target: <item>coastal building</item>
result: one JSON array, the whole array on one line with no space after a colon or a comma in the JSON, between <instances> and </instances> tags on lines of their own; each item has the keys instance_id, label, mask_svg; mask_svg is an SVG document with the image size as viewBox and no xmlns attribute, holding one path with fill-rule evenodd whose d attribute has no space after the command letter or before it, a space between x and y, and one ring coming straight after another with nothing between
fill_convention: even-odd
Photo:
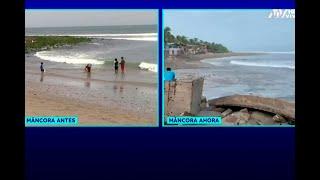
<instances>
[{"instance_id":1,"label":"coastal building","mask_svg":"<svg viewBox=\"0 0 320 180\"><path fill-rule=\"evenodd\" d=\"M185 50L186 54L191 55L200 54L204 54L208 52L207 47L206 45L202 44L200 45L187 45L185 46Z\"/></svg>"},{"instance_id":2,"label":"coastal building","mask_svg":"<svg viewBox=\"0 0 320 180\"><path fill-rule=\"evenodd\" d=\"M199 45L198 49L198 53L201 54L209 53L208 52L207 45L203 44L202 44L200 45Z\"/></svg>"},{"instance_id":3,"label":"coastal building","mask_svg":"<svg viewBox=\"0 0 320 180\"><path fill-rule=\"evenodd\" d=\"M186 55L204 54L208 52L207 47L205 44L196 45L192 45L188 44L187 45L183 44L173 43L169 43L165 45L165 57L172 56L177 56L185 54Z\"/></svg>"},{"instance_id":4,"label":"coastal building","mask_svg":"<svg viewBox=\"0 0 320 180\"><path fill-rule=\"evenodd\" d=\"M175 43L169 43L165 45L165 56L176 56L181 55L185 53L184 51L184 47L182 45Z\"/></svg>"}]
</instances>

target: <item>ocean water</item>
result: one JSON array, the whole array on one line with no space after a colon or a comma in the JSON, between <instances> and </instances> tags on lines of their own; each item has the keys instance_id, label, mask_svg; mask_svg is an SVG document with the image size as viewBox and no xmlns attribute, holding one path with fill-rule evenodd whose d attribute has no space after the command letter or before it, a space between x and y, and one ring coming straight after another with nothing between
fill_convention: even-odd
<instances>
[{"instance_id":1,"label":"ocean water","mask_svg":"<svg viewBox=\"0 0 320 180\"><path fill-rule=\"evenodd\" d=\"M101 34L99 35L108 34L130 34L151 33L157 33L157 25L121 25L119 26L92 26L70 27L49 27L29 28L25 28L25 35L29 36L32 35L77 35L77 34L81 35L85 34L96 35Z\"/></svg>"},{"instance_id":2,"label":"ocean water","mask_svg":"<svg viewBox=\"0 0 320 180\"><path fill-rule=\"evenodd\" d=\"M205 81L203 93L209 99L236 94L247 95L256 95L265 97L278 98L293 101L295 100L295 56L294 52L275 52L273 53L267 53L258 55L244 56L238 56L215 59L205 59L201 62L208 65L207 68L193 69L185 69L177 70L177 75L180 76L192 75L205 77Z\"/></svg>"},{"instance_id":3,"label":"ocean water","mask_svg":"<svg viewBox=\"0 0 320 180\"><path fill-rule=\"evenodd\" d=\"M129 26L101 26L79 27L57 27L35 28L25 28L25 36L65 36L88 37L93 38L92 42L88 43L83 43L73 46L67 46L49 50L36 52L34 55L40 59L55 62L71 64L85 64L89 63L97 65L101 65L105 64L109 65L116 58L124 57L127 63L132 64L138 67L139 64L143 62L151 64L154 66L157 64L157 40L158 35L157 32L157 25L133 25Z\"/></svg>"}]
</instances>

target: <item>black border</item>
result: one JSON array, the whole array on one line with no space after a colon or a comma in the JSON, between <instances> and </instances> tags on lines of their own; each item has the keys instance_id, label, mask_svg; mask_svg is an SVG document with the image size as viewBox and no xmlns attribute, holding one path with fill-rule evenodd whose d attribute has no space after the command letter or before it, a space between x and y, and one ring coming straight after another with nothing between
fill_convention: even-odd
<instances>
[{"instance_id":1,"label":"black border","mask_svg":"<svg viewBox=\"0 0 320 180\"><path fill-rule=\"evenodd\" d=\"M307 161L315 160L318 153L309 153L311 148L315 151L320 141L315 137L318 134L317 125L318 120L317 115L317 105L312 103L317 102L318 90L318 74L317 63L318 59L317 54L319 46L316 37L318 35L317 12L315 9L307 9L306 5L301 1L297 1L296 14L296 105L296 155L297 179L314 179L318 167L317 162L314 164ZM24 92L25 87L24 60L24 1L8 1L13 8L3 7L5 15L2 16L6 25L2 27L6 30L4 37L5 46L2 52L6 56L2 59L4 67L2 90L4 90L3 95L2 104L5 109L4 116L1 121L5 122L2 126L3 130L10 130L3 138L6 144L2 147L6 152L2 155L10 160L5 164L9 174L10 179L23 179L24 175L24 115L25 111ZM6 127L6 123L13 126L13 130ZM12 62L8 64L4 62Z\"/></svg>"},{"instance_id":2,"label":"black border","mask_svg":"<svg viewBox=\"0 0 320 180\"><path fill-rule=\"evenodd\" d=\"M2 19L5 23L1 28L6 32L2 32L2 44L3 42L2 50L3 58L1 58L3 67L2 70L2 80L5 80L2 82L1 89L5 91L2 94L2 108L6 109L1 113L5 116L1 118L2 124L2 130L6 130L2 138L5 139L5 143L2 147L6 152L1 154L9 161L3 165L5 165L4 173L8 173L10 179L24 179L24 174L25 152L24 135L25 131L24 127L25 105L25 90L25 83L24 44L24 37L25 33L24 30L25 26L24 11L24 1L6 1L11 3L9 4L2 5Z\"/></svg>"},{"instance_id":3,"label":"black border","mask_svg":"<svg viewBox=\"0 0 320 180\"><path fill-rule=\"evenodd\" d=\"M296 48L296 67L295 71L296 77L296 98L295 102L296 108L296 125L295 129L296 147L296 175L297 179L317 179L317 171L316 167L320 167L311 162L315 160L316 156L319 154L319 150L315 153L311 151L314 150L319 146L319 140L314 139L317 132L316 128L319 128L319 119L317 116L318 111L317 108L318 100L316 100L320 91L317 89L319 81L318 78L319 77L318 73L319 71L317 62L319 58L317 54L319 46L315 38L319 33L316 27L315 14L316 10L307 6L313 4L307 4L301 0L296 2L296 40L295 44Z\"/></svg>"}]
</instances>

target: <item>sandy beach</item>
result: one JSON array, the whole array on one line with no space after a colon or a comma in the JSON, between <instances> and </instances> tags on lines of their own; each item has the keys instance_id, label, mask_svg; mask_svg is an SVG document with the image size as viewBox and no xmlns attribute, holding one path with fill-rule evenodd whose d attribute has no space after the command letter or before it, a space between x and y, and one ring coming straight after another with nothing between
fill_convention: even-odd
<instances>
[{"instance_id":1,"label":"sandy beach","mask_svg":"<svg viewBox=\"0 0 320 180\"><path fill-rule=\"evenodd\" d=\"M111 66L98 65L94 66L91 73L89 74L83 70L83 66L45 61L26 53L25 70L25 104L26 110L25 115L31 116L34 115L77 115L81 125L157 125L157 113L156 109L157 105L157 77L156 73L141 70L137 68L128 68L123 76L120 72L116 76ZM39 68L40 60L45 63L46 72L42 76Z\"/></svg>"}]
</instances>

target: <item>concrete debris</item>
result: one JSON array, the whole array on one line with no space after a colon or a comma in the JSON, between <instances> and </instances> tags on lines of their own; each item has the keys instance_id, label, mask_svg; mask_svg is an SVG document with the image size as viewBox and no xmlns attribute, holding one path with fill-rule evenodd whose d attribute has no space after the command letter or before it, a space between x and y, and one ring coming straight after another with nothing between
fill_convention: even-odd
<instances>
[{"instance_id":1,"label":"concrete debris","mask_svg":"<svg viewBox=\"0 0 320 180\"><path fill-rule=\"evenodd\" d=\"M230 108L228 109L223 112L222 112L221 116L224 117L225 117L232 113L232 110Z\"/></svg>"},{"instance_id":2,"label":"concrete debris","mask_svg":"<svg viewBox=\"0 0 320 180\"><path fill-rule=\"evenodd\" d=\"M276 114L277 115L273 116L273 121L277 123L285 123L286 121L286 119L281 116L282 115Z\"/></svg>"}]
</instances>

